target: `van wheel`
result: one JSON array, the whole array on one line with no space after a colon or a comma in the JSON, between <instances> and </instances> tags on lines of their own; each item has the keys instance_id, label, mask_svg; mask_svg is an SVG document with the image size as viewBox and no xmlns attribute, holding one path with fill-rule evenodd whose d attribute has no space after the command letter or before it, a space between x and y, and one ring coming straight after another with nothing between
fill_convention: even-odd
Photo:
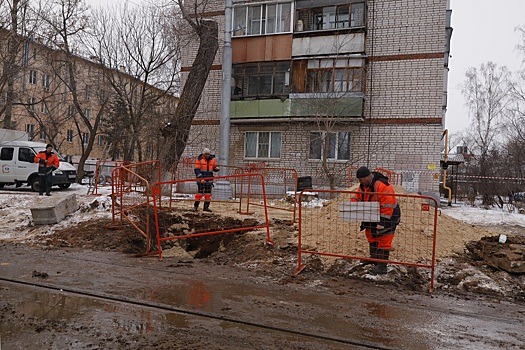
<instances>
[{"instance_id":1,"label":"van wheel","mask_svg":"<svg viewBox=\"0 0 525 350\"><path fill-rule=\"evenodd\" d=\"M72 185L69 183L65 183L67 184L60 184L57 186L61 189L66 189L70 187Z\"/></svg>"},{"instance_id":2,"label":"van wheel","mask_svg":"<svg viewBox=\"0 0 525 350\"><path fill-rule=\"evenodd\" d=\"M39 192L40 188L39 182L39 178L38 177L34 177L31 181L30 185L33 191L38 192Z\"/></svg>"}]
</instances>

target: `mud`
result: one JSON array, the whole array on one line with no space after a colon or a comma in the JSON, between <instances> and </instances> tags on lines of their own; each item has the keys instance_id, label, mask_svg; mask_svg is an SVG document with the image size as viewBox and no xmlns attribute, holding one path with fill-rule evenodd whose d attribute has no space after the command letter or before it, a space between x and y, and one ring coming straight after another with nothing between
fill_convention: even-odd
<instances>
[{"instance_id":1,"label":"mud","mask_svg":"<svg viewBox=\"0 0 525 350\"><path fill-rule=\"evenodd\" d=\"M240 349L435 349L439 348L490 349L496 348L523 349L525 320L525 275L510 272L486 259L521 241L521 230L490 228L494 234L469 243L464 253L438 259L435 290L429 294L429 270L391 265L386 276L372 276L358 261L310 256L304 258L305 268L298 276L293 273L297 266L297 228L288 220L274 217L271 222L273 245L266 244L264 230L259 230L171 240L163 243L163 261L156 256L144 256L146 245L143 236L130 224L117 225L109 219L96 218L44 234L26 242L0 245L1 259L0 344L7 349ZM220 212L206 213L178 209L163 212L159 221L164 238L198 233L204 230L254 226L256 221L226 215ZM508 235L508 246L497 244L497 237L503 232Z\"/></svg>"}]
</instances>

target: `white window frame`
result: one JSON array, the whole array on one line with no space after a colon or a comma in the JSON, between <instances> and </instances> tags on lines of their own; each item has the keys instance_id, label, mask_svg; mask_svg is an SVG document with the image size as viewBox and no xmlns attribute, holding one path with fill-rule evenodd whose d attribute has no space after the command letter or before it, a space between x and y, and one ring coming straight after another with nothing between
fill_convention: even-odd
<instances>
[{"instance_id":1,"label":"white window frame","mask_svg":"<svg viewBox=\"0 0 525 350\"><path fill-rule=\"evenodd\" d=\"M99 146L103 146L104 144L104 139L103 135L97 135L97 145Z\"/></svg>"},{"instance_id":2,"label":"white window frame","mask_svg":"<svg viewBox=\"0 0 525 350\"><path fill-rule=\"evenodd\" d=\"M66 139L68 143L73 143L73 130L69 129L67 131Z\"/></svg>"},{"instance_id":3,"label":"white window frame","mask_svg":"<svg viewBox=\"0 0 525 350\"><path fill-rule=\"evenodd\" d=\"M268 131L264 132L260 131L247 131L245 134L245 148L244 157L252 159L280 159L282 151L282 132L278 131ZM264 142L264 136L268 135L268 142ZM248 145L250 141L255 143L255 145Z\"/></svg>"},{"instance_id":4,"label":"white window frame","mask_svg":"<svg viewBox=\"0 0 525 350\"><path fill-rule=\"evenodd\" d=\"M35 136L34 135L35 125L33 124L26 124L25 126L25 130L29 135L31 137Z\"/></svg>"},{"instance_id":5,"label":"white window frame","mask_svg":"<svg viewBox=\"0 0 525 350\"><path fill-rule=\"evenodd\" d=\"M35 85L36 83L37 85L37 74L36 70L30 70L29 73L29 84Z\"/></svg>"},{"instance_id":6,"label":"white window frame","mask_svg":"<svg viewBox=\"0 0 525 350\"><path fill-rule=\"evenodd\" d=\"M335 139L330 139L336 142L333 142L333 149L330 150L332 154L329 154L327 160L334 161L349 161L351 156L351 132L347 131L333 131L329 132L316 130L318 131L310 131L309 152L308 156L310 160L323 160L323 147L326 140L327 134L335 136ZM346 141L348 156L347 158L342 156L340 150L341 143L340 138L342 134L346 134ZM312 151L312 140L313 134L319 134L317 136L320 140L318 147L321 148L316 150L315 155ZM319 157L315 156L319 153Z\"/></svg>"},{"instance_id":7,"label":"white window frame","mask_svg":"<svg viewBox=\"0 0 525 350\"><path fill-rule=\"evenodd\" d=\"M37 99L34 97L30 97L28 101L29 105L28 107L31 111L35 112L35 107L37 103Z\"/></svg>"},{"instance_id":8,"label":"white window frame","mask_svg":"<svg viewBox=\"0 0 525 350\"><path fill-rule=\"evenodd\" d=\"M50 75L47 74L43 74L42 77L42 84L45 91L49 91L50 89Z\"/></svg>"},{"instance_id":9,"label":"white window frame","mask_svg":"<svg viewBox=\"0 0 525 350\"><path fill-rule=\"evenodd\" d=\"M84 132L83 134L82 132L82 141L83 145L88 145L89 139L89 133Z\"/></svg>"},{"instance_id":10,"label":"white window frame","mask_svg":"<svg viewBox=\"0 0 525 350\"><path fill-rule=\"evenodd\" d=\"M49 112L47 105L45 101L42 101L41 106L41 113L44 114L48 114Z\"/></svg>"},{"instance_id":11,"label":"white window frame","mask_svg":"<svg viewBox=\"0 0 525 350\"><path fill-rule=\"evenodd\" d=\"M270 35L282 33L292 33L294 7L292 1L279 1L262 4L252 5L245 5L235 6L233 10L232 33L233 37L252 35ZM257 11L260 16L251 18L249 14ZM283 6L289 6L289 12L283 12ZM238 18L234 17L236 12L241 14ZM258 26L258 31L253 31L254 26ZM286 26L287 20L290 23ZM269 27L272 24L273 28Z\"/></svg>"}]
</instances>

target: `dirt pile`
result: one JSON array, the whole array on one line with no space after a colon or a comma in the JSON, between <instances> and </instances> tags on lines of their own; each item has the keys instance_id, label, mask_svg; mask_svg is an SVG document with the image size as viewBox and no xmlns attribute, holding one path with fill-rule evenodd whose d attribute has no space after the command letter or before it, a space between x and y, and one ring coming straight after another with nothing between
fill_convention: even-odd
<instances>
[{"instance_id":1,"label":"dirt pile","mask_svg":"<svg viewBox=\"0 0 525 350\"><path fill-rule=\"evenodd\" d=\"M519 274L525 273L525 237L507 236L505 242L499 243L499 237L490 236L492 237L484 237L480 239L482 240L469 242L466 247L476 257L482 260L494 268L501 269L510 273Z\"/></svg>"}]
</instances>

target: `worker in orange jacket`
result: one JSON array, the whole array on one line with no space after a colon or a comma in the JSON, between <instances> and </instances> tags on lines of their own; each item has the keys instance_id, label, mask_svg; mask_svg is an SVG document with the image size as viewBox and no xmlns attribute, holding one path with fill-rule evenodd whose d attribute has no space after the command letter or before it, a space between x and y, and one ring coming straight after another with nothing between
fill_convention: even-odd
<instances>
[{"instance_id":1,"label":"worker in orange jacket","mask_svg":"<svg viewBox=\"0 0 525 350\"><path fill-rule=\"evenodd\" d=\"M198 181L197 180L198 191L195 196L194 211L197 211L201 200L204 196L204 206L203 211L209 212L213 211L209 207L212 196L211 192L213 185L212 180L213 172L218 172L219 169L215 155L212 155L210 150L208 148L204 148L202 153L196 159L194 171Z\"/></svg>"},{"instance_id":2,"label":"worker in orange jacket","mask_svg":"<svg viewBox=\"0 0 525 350\"><path fill-rule=\"evenodd\" d=\"M39 195L43 195L44 189L47 196L51 196L52 178L52 172L59 168L59 159L57 155L52 151L54 147L50 144L47 144L45 150L39 152L34 158L34 162L39 164L38 170L39 182Z\"/></svg>"},{"instance_id":3,"label":"worker in orange jacket","mask_svg":"<svg viewBox=\"0 0 525 350\"><path fill-rule=\"evenodd\" d=\"M356 176L360 183L358 193L351 200L355 202L362 201L369 202L378 201L380 208L380 222L361 222L361 230L364 230L370 247L370 257L374 259L388 260L394 237L395 230L400 221L401 213L399 205L397 203L393 186L388 182L388 178L379 172L371 172L366 166L358 168ZM373 274L387 274L387 267L386 263L370 262L364 262L363 265L371 263L375 265L369 272Z\"/></svg>"}]
</instances>

